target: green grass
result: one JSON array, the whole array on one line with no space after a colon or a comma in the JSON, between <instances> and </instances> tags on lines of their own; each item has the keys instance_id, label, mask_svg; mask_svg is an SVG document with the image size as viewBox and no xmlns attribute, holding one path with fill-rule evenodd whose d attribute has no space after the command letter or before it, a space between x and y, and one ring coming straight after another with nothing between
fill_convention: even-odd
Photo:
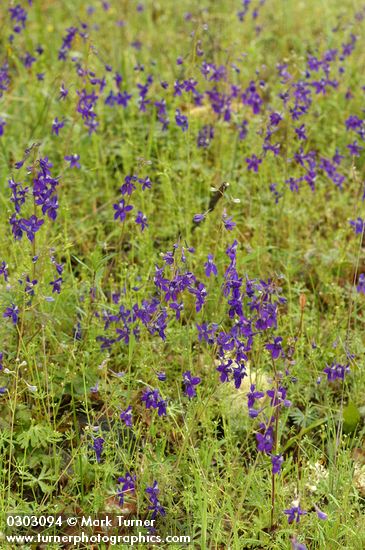
<instances>
[{"instance_id":1,"label":"green grass","mask_svg":"<svg viewBox=\"0 0 365 550\"><path fill-rule=\"evenodd\" d=\"M114 1L108 13L95 1L96 13L89 19L101 27L90 30L86 42L77 37L71 53L80 57L81 64L103 77L105 61L123 74L123 88L134 94L128 109L107 107L101 98L96 109L100 126L90 138L75 107L82 84L71 63L56 60L66 28L88 19L85 1L45 2L34 0L25 30L9 45L10 22L5 8L0 14L0 64L7 58L12 82L0 101L0 115L8 122L0 142L0 259L9 265L9 282L0 281L0 315L13 301L21 311L17 326L2 318L0 334L4 363L0 384L8 389L0 399L0 496L4 512L90 514L116 509L117 478L131 470L137 477L136 494L126 499L133 516L150 517L144 489L157 479L166 516L158 519L159 534L190 535L193 548L288 549L294 535L310 549L359 549L365 547L364 488L358 480L364 443L364 295L357 293L353 283L365 269L364 249L348 222L363 216L364 154L351 160L345 148L353 139L345 130L348 115L363 116L364 22L354 19L361 2L272 0L260 9L258 35L250 13L243 24L238 21L239 2L216 0L203 5L192 1L145 2L145 12L137 13L135 1ZM237 270L250 278L275 279L288 303L281 308L277 333L284 338L285 348L295 347L289 371L298 380L287 388L292 407L282 410L278 427L280 447L285 459L282 472L276 479L274 526L271 530L271 459L256 450L257 421L248 418L246 394L250 384L246 378L241 389L220 382L216 367L216 348L199 343L195 323L218 322L221 331L230 326L227 306L222 294L223 273L229 263L225 251L235 238L238 242ZM347 176L342 192L321 172L314 194L307 185L293 194L284 181L301 173L291 160L298 147L292 120L286 118L278 132L283 154L266 156L257 174L247 171L246 157L260 153L269 104L273 110L282 111L277 63L285 61L296 80L305 68L307 52L317 56L348 41L351 32L359 36L355 51L346 60L338 88L316 97L305 122L309 140L303 145L330 159L337 147L346 157L340 169ZM109 295L120 291L125 308L152 296L155 266L175 243L196 248L185 264L206 286L209 294L202 312L196 313L192 297L187 295L181 321L170 321L164 341L142 329L140 339L114 345L110 351L101 350L97 337L103 334L102 311L118 312ZM60 176L58 220L46 220L32 244L25 238L14 242L8 221L13 210L7 180L24 181L25 173L13 169L33 142L40 142L38 154L51 160L54 174ZM236 62L241 73L229 69L229 82L216 83L220 92L229 92L229 83L246 88L251 80L262 78L267 82L263 114L255 117L249 107L240 105L229 124L219 119L210 108L197 108L184 97L172 98L173 81L191 77L207 88L199 70L203 58L218 65ZM132 221L113 221L114 210L125 175L136 173L153 181L152 190L134 193L132 203L148 217L149 226L142 234ZM162 133L155 114L138 112L136 82L144 82L150 73L155 78L148 95L155 101L168 96L170 128ZM262 339L249 356L249 376L266 390L274 371ZM316 383L327 363L346 361L346 348L352 352L351 371L344 384ZM168 402L167 417L160 417L140 401L145 387L157 388ZM231 185L202 225L193 230L192 216L207 210L212 191L227 180ZM195 400L184 397L181 379L186 369L202 379ZM55 271L50 256L65 264L62 292L48 303ZM284 513L297 494L308 514L290 526ZM196 148L196 135L203 124L214 124L216 134L208 149ZM100 465L91 449L93 426L100 426L105 443ZM24 67L18 57L42 44L46 51L29 70ZM27 277L39 280L31 303L17 280ZM204 277L204 263L211 252L219 271L218 279ZM135 424L129 431L119 419L120 411L132 404ZM174 120L176 106L189 117L189 130L183 133ZM63 156L78 152L82 170L68 169ZM246 118L249 123L248 137L240 142L234 125ZM53 118L68 119L58 138L51 133ZM224 208L237 225L228 233L220 221ZM268 185L277 182L284 195L276 205ZM315 503L328 513L328 521L320 521L312 510ZM60 83L65 82L70 94L64 102L58 101ZM201 59L195 55L199 39L206 56ZM155 373L165 370L168 381L159 382ZM140 52L129 45L137 38L143 43ZM160 87L160 79L171 83L167 93ZM307 302L301 318L300 298L304 294ZM192 23L183 20L187 11L195 13ZM36 72L45 72L45 82L37 82ZM144 73L133 70L136 63L144 64ZM73 337L79 321L82 339ZM185 60L181 67L175 63L180 54ZM344 98L349 88L354 96L349 101ZM115 24L120 18L127 22L123 28ZM98 382L97 394L89 391Z\"/></svg>"}]
</instances>

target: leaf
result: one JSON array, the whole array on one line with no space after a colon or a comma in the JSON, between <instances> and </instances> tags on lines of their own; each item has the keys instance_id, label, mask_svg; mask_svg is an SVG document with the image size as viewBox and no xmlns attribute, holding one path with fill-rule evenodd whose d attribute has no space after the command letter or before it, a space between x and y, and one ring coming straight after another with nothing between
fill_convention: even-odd
<instances>
[{"instance_id":1,"label":"leaf","mask_svg":"<svg viewBox=\"0 0 365 550\"><path fill-rule=\"evenodd\" d=\"M350 401L343 411L343 431L348 434L354 432L359 422L361 417L360 412L358 408L354 403Z\"/></svg>"}]
</instances>

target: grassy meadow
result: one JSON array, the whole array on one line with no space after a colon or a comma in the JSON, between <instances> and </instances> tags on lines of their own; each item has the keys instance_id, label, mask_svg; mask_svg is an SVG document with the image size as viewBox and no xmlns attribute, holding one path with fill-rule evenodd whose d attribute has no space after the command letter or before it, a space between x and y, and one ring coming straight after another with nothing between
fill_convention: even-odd
<instances>
[{"instance_id":1,"label":"grassy meadow","mask_svg":"<svg viewBox=\"0 0 365 550\"><path fill-rule=\"evenodd\" d=\"M121 532L160 536L162 543L138 543L139 548L360 550L365 547L365 376L364 369L365 323L365 5L360 1L308 0L106 1L3 0L0 5L0 448L1 548L16 548L5 537L6 514L95 516L110 513L155 521L154 527ZM22 548L110 548L111 542L98 544L23 544ZM191 543L166 542L167 536L189 535ZM131 548L126 541L113 546Z\"/></svg>"}]
</instances>

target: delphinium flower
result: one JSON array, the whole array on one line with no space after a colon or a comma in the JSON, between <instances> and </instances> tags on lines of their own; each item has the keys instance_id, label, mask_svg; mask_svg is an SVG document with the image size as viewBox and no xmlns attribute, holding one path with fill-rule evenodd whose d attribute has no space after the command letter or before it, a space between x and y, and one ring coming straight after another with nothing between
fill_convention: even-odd
<instances>
[{"instance_id":1,"label":"delphinium flower","mask_svg":"<svg viewBox=\"0 0 365 550\"><path fill-rule=\"evenodd\" d=\"M359 217L355 220L350 220L350 224L353 228L356 234L362 234L364 230L364 220L361 218Z\"/></svg>"},{"instance_id":2,"label":"delphinium flower","mask_svg":"<svg viewBox=\"0 0 365 550\"><path fill-rule=\"evenodd\" d=\"M131 474L132 473L127 472L125 475L118 478L118 483L121 484L121 488L118 488L117 495L119 498L119 504L122 505L124 504L124 500L126 495L135 493L135 486L136 476Z\"/></svg>"},{"instance_id":3,"label":"delphinium flower","mask_svg":"<svg viewBox=\"0 0 365 550\"><path fill-rule=\"evenodd\" d=\"M287 408L291 406L291 401L286 399L287 390L284 386L280 385L281 386L277 387L267 390L266 394L270 397L270 403L272 407L276 407L281 406L287 407Z\"/></svg>"},{"instance_id":4,"label":"delphinium flower","mask_svg":"<svg viewBox=\"0 0 365 550\"><path fill-rule=\"evenodd\" d=\"M11 320L14 325L17 323L19 315L19 309L15 304L11 304L11 306L7 307L4 312L3 317L6 318L11 319Z\"/></svg>"},{"instance_id":5,"label":"delphinium flower","mask_svg":"<svg viewBox=\"0 0 365 550\"><path fill-rule=\"evenodd\" d=\"M76 110L80 113L84 122L85 127L87 127L90 136L96 130L98 126L98 122L96 119L97 115L96 114L95 109L97 102L99 96L93 91L89 94L86 89L79 91L77 89L77 94L79 97Z\"/></svg>"},{"instance_id":6,"label":"delphinium flower","mask_svg":"<svg viewBox=\"0 0 365 550\"><path fill-rule=\"evenodd\" d=\"M123 410L120 415L120 419L124 422L126 426L131 427L132 427L132 406L130 405L126 408L128 409Z\"/></svg>"},{"instance_id":7,"label":"delphinium flower","mask_svg":"<svg viewBox=\"0 0 365 550\"><path fill-rule=\"evenodd\" d=\"M347 146L348 149L351 155L356 157L360 156L361 151L364 149L364 148L358 145L356 140L354 142L348 145Z\"/></svg>"},{"instance_id":8,"label":"delphinium flower","mask_svg":"<svg viewBox=\"0 0 365 550\"><path fill-rule=\"evenodd\" d=\"M75 37L78 31L79 30L75 27L69 27L65 36L63 39L63 42L61 47L58 53L58 59L61 60L65 61L67 58L68 51L71 50L72 44Z\"/></svg>"},{"instance_id":9,"label":"delphinium flower","mask_svg":"<svg viewBox=\"0 0 365 550\"><path fill-rule=\"evenodd\" d=\"M13 29L14 33L19 33L24 29L25 29L27 17L27 13L22 7L19 3L13 7L9 8L10 17L14 24Z\"/></svg>"},{"instance_id":10,"label":"delphinium flower","mask_svg":"<svg viewBox=\"0 0 365 550\"><path fill-rule=\"evenodd\" d=\"M320 509L317 505L314 505L315 510L318 518L325 521L326 519L327 521L328 517L326 513L321 510Z\"/></svg>"},{"instance_id":11,"label":"delphinium flower","mask_svg":"<svg viewBox=\"0 0 365 550\"><path fill-rule=\"evenodd\" d=\"M299 502L293 502L293 506L289 509L284 510L284 512L288 517L288 523L290 524L294 522L299 523L300 519L301 516L307 514L307 512L300 507Z\"/></svg>"},{"instance_id":12,"label":"delphinium flower","mask_svg":"<svg viewBox=\"0 0 365 550\"><path fill-rule=\"evenodd\" d=\"M196 392L195 387L196 385L200 384L201 380L200 377L192 377L191 371L187 371L183 373L184 392L189 398L190 399L196 396Z\"/></svg>"},{"instance_id":13,"label":"delphinium flower","mask_svg":"<svg viewBox=\"0 0 365 550\"><path fill-rule=\"evenodd\" d=\"M270 352L273 359L277 359L283 355L283 351L281 342L283 341L282 337L275 337L273 343L269 344L268 344L264 347Z\"/></svg>"},{"instance_id":14,"label":"delphinium flower","mask_svg":"<svg viewBox=\"0 0 365 550\"><path fill-rule=\"evenodd\" d=\"M80 156L81 155L75 154L71 154L73 155L68 155L63 158L70 163L70 168L76 168L80 169L81 167L79 162Z\"/></svg>"},{"instance_id":15,"label":"delphinium flower","mask_svg":"<svg viewBox=\"0 0 365 550\"><path fill-rule=\"evenodd\" d=\"M166 402L161 397L158 388L154 390L145 390L142 396L141 401L145 403L146 409L153 408L158 410L158 416L166 416Z\"/></svg>"},{"instance_id":16,"label":"delphinium flower","mask_svg":"<svg viewBox=\"0 0 365 550\"><path fill-rule=\"evenodd\" d=\"M148 227L147 218L141 211L138 211L137 215L135 219L135 223L138 225L140 225L142 231L144 231L145 228Z\"/></svg>"},{"instance_id":17,"label":"delphinium flower","mask_svg":"<svg viewBox=\"0 0 365 550\"><path fill-rule=\"evenodd\" d=\"M252 418L256 418L260 411L254 408L254 406L256 402L256 400L262 399L265 395L265 393L260 391L256 391L256 386L253 384L250 385L250 390L247 394L247 404L249 412L249 416Z\"/></svg>"},{"instance_id":18,"label":"delphinium flower","mask_svg":"<svg viewBox=\"0 0 365 550\"><path fill-rule=\"evenodd\" d=\"M345 375L349 373L350 372L350 368L348 364L346 365L342 365L337 363L333 363L329 366L328 364L326 367L323 371L327 376L327 380L330 382L337 380L343 380L345 379Z\"/></svg>"},{"instance_id":19,"label":"delphinium flower","mask_svg":"<svg viewBox=\"0 0 365 550\"><path fill-rule=\"evenodd\" d=\"M49 282L52 287L52 293L55 293L60 294L61 290L61 285L63 281L64 280L60 277L56 277L53 281Z\"/></svg>"},{"instance_id":20,"label":"delphinium flower","mask_svg":"<svg viewBox=\"0 0 365 550\"><path fill-rule=\"evenodd\" d=\"M0 116L0 136L1 138L4 134L4 129L6 125L6 121L2 118Z\"/></svg>"},{"instance_id":21,"label":"delphinium flower","mask_svg":"<svg viewBox=\"0 0 365 550\"><path fill-rule=\"evenodd\" d=\"M148 509L152 511L152 519L156 518L158 514L165 517L166 513L164 508L159 501L159 496L160 490L159 490L157 481L154 481L152 486L146 488L146 493L148 496L150 503Z\"/></svg>"},{"instance_id":22,"label":"delphinium flower","mask_svg":"<svg viewBox=\"0 0 365 550\"><path fill-rule=\"evenodd\" d=\"M291 550L308 550L306 545L305 544L298 541L296 537L293 537L291 540Z\"/></svg>"},{"instance_id":23,"label":"delphinium flower","mask_svg":"<svg viewBox=\"0 0 365 550\"><path fill-rule=\"evenodd\" d=\"M359 276L357 288L357 292L365 294L365 273L361 273ZM1 273L1 266L0 268L0 275Z\"/></svg>"},{"instance_id":24,"label":"delphinium flower","mask_svg":"<svg viewBox=\"0 0 365 550\"><path fill-rule=\"evenodd\" d=\"M63 82L62 81L60 88L59 100L63 100L67 97L69 92L67 88L65 86Z\"/></svg>"},{"instance_id":25,"label":"delphinium flower","mask_svg":"<svg viewBox=\"0 0 365 550\"><path fill-rule=\"evenodd\" d=\"M280 473L282 465L284 460L282 455L280 454L276 455L271 455L272 470L272 474L275 475Z\"/></svg>"},{"instance_id":26,"label":"delphinium flower","mask_svg":"<svg viewBox=\"0 0 365 550\"><path fill-rule=\"evenodd\" d=\"M158 380L162 381L166 381L166 379L167 377L165 372L159 372L157 375Z\"/></svg>"},{"instance_id":27,"label":"delphinium flower","mask_svg":"<svg viewBox=\"0 0 365 550\"><path fill-rule=\"evenodd\" d=\"M126 205L125 201L126 200L122 199L118 203L113 205L113 207L115 210L114 218L115 220L120 219L120 221L124 221L126 219L127 213L133 209L133 205Z\"/></svg>"},{"instance_id":28,"label":"delphinium flower","mask_svg":"<svg viewBox=\"0 0 365 550\"><path fill-rule=\"evenodd\" d=\"M29 219L23 218L18 223L14 216L9 220L12 225L12 230L15 238L21 238L23 230L25 232L29 241L33 242L36 233L44 223L44 220L38 218L33 214Z\"/></svg>"},{"instance_id":29,"label":"delphinium flower","mask_svg":"<svg viewBox=\"0 0 365 550\"><path fill-rule=\"evenodd\" d=\"M223 225L227 231L231 231L236 227L236 223L233 221L233 217L231 216L229 216L224 212L222 216Z\"/></svg>"},{"instance_id":30,"label":"delphinium flower","mask_svg":"<svg viewBox=\"0 0 365 550\"><path fill-rule=\"evenodd\" d=\"M31 68L33 64L34 63L35 63L36 59L32 54L31 56L30 52L26 52L25 56L21 58L22 62L26 69L27 68Z\"/></svg>"},{"instance_id":31,"label":"delphinium flower","mask_svg":"<svg viewBox=\"0 0 365 550\"><path fill-rule=\"evenodd\" d=\"M247 167L248 170L252 170L257 173L259 169L260 164L262 163L262 159L258 158L254 153L251 157L247 157L246 159Z\"/></svg>"},{"instance_id":32,"label":"delphinium flower","mask_svg":"<svg viewBox=\"0 0 365 550\"><path fill-rule=\"evenodd\" d=\"M194 215L193 219L194 223L199 223L205 219L206 215L204 214L198 214Z\"/></svg>"},{"instance_id":33,"label":"delphinium flower","mask_svg":"<svg viewBox=\"0 0 365 550\"><path fill-rule=\"evenodd\" d=\"M103 451L103 448L105 440L101 437L96 437L98 438L93 438L93 450L95 451L96 457L97 462L100 463L101 459L101 455Z\"/></svg>"},{"instance_id":34,"label":"delphinium flower","mask_svg":"<svg viewBox=\"0 0 365 550\"><path fill-rule=\"evenodd\" d=\"M199 132L197 139L197 146L200 148L207 148L210 144L212 140L214 137L214 127L211 125L206 125L202 127L202 128Z\"/></svg>"},{"instance_id":35,"label":"delphinium flower","mask_svg":"<svg viewBox=\"0 0 365 550\"><path fill-rule=\"evenodd\" d=\"M5 261L2 261L0 264L0 276L2 275L4 279L5 282L9 281L8 280L8 267Z\"/></svg>"},{"instance_id":36,"label":"delphinium flower","mask_svg":"<svg viewBox=\"0 0 365 550\"><path fill-rule=\"evenodd\" d=\"M184 133L188 128L188 120L186 116L181 114L181 113L180 109L176 109L175 115L175 119L176 123L182 130Z\"/></svg>"},{"instance_id":37,"label":"delphinium flower","mask_svg":"<svg viewBox=\"0 0 365 550\"><path fill-rule=\"evenodd\" d=\"M256 84L252 80L247 88L243 93L241 97L243 104L251 106L253 114L257 115L260 113L262 105L263 105L263 101L257 90Z\"/></svg>"},{"instance_id":38,"label":"delphinium flower","mask_svg":"<svg viewBox=\"0 0 365 550\"><path fill-rule=\"evenodd\" d=\"M34 296L35 292L34 287L38 284L38 280L35 279L31 280L30 279L29 275L26 276L25 285L25 293L29 295L30 296ZM21 283L22 283L22 281L18 281Z\"/></svg>"},{"instance_id":39,"label":"delphinium flower","mask_svg":"<svg viewBox=\"0 0 365 550\"><path fill-rule=\"evenodd\" d=\"M260 423L259 427L261 431L256 433L257 446L257 450L266 454L270 454L274 446L274 430L273 425L274 418L271 418L268 425L265 425L265 423Z\"/></svg>"},{"instance_id":40,"label":"delphinium flower","mask_svg":"<svg viewBox=\"0 0 365 550\"><path fill-rule=\"evenodd\" d=\"M295 132L299 140L307 140L307 136L305 132L305 126L303 123L302 125L296 128L295 127Z\"/></svg>"},{"instance_id":41,"label":"delphinium flower","mask_svg":"<svg viewBox=\"0 0 365 550\"><path fill-rule=\"evenodd\" d=\"M3 352L0 352L0 371L3 370L3 362L4 356Z\"/></svg>"},{"instance_id":42,"label":"delphinium flower","mask_svg":"<svg viewBox=\"0 0 365 550\"><path fill-rule=\"evenodd\" d=\"M273 184L270 184L269 188L275 199L275 204L278 204L279 200L283 195L277 190L277 184L275 183L271 183Z\"/></svg>"},{"instance_id":43,"label":"delphinium flower","mask_svg":"<svg viewBox=\"0 0 365 550\"><path fill-rule=\"evenodd\" d=\"M218 274L217 268L213 260L213 256L212 254L208 254L208 258L204 265L205 271L205 275L208 277L213 274L215 276L219 275Z\"/></svg>"}]
</instances>

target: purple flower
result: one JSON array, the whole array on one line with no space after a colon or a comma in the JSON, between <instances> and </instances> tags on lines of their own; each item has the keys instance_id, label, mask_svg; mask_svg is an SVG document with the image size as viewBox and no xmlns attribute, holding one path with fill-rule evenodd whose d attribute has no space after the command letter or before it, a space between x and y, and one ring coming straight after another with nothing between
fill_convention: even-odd
<instances>
[{"instance_id":1,"label":"purple flower","mask_svg":"<svg viewBox=\"0 0 365 550\"><path fill-rule=\"evenodd\" d=\"M56 117L53 122L52 127L52 133L53 133L58 136L59 134L59 130L64 127L65 123L65 120L59 121L57 117Z\"/></svg>"},{"instance_id":2,"label":"purple flower","mask_svg":"<svg viewBox=\"0 0 365 550\"><path fill-rule=\"evenodd\" d=\"M267 426L261 422L260 427L261 432L256 433L257 447L258 451L263 452L267 454L271 453L274 445L274 433L272 425Z\"/></svg>"},{"instance_id":3,"label":"purple flower","mask_svg":"<svg viewBox=\"0 0 365 550\"><path fill-rule=\"evenodd\" d=\"M53 288L52 289L52 293L56 293L60 294L61 290L61 285L63 281L64 280L60 277L57 277L59 278L55 278L52 282L51 280L50 284Z\"/></svg>"},{"instance_id":4,"label":"purple flower","mask_svg":"<svg viewBox=\"0 0 365 550\"><path fill-rule=\"evenodd\" d=\"M211 125L205 125L199 132L197 140L197 146L200 148L207 148L210 144L212 140L214 137L214 127Z\"/></svg>"},{"instance_id":5,"label":"purple flower","mask_svg":"<svg viewBox=\"0 0 365 550\"><path fill-rule=\"evenodd\" d=\"M93 448L95 452L97 462L100 463L101 459L101 455L103 451L104 439L101 437L96 437L98 438L93 438Z\"/></svg>"},{"instance_id":6,"label":"purple flower","mask_svg":"<svg viewBox=\"0 0 365 550\"><path fill-rule=\"evenodd\" d=\"M4 128L6 124L6 121L2 118L0 116L0 137L4 135Z\"/></svg>"},{"instance_id":7,"label":"purple flower","mask_svg":"<svg viewBox=\"0 0 365 550\"><path fill-rule=\"evenodd\" d=\"M166 379L166 373L164 372L159 372L157 375L158 379L161 381L165 381Z\"/></svg>"},{"instance_id":8,"label":"purple flower","mask_svg":"<svg viewBox=\"0 0 365 550\"><path fill-rule=\"evenodd\" d=\"M3 276L6 283L8 280L8 267L4 260L0 264L0 275L4 275Z\"/></svg>"},{"instance_id":9,"label":"purple flower","mask_svg":"<svg viewBox=\"0 0 365 550\"><path fill-rule=\"evenodd\" d=\"M361 273L359 276L357 288L357 292L360 293L364 293L365 295L365 273ZM0 275L1 273L1 266L0 268Z\"/></svg>"},{"instance_id":10,"label":"purple flower","mask_svg":"<svg viewBox=\"0 0 365 550\"><path fill-rule=\"evenodd\" d=\"M200 384L201 380L199 377L192 377L191 372L192 371L187 371L183 373L183 382L185 387L184 392L185 390L185 393L189 398L190 399L196 396L195 386L199 384Z\"/></svg>"},{"instance_id":11,"label":"purple flower","mask_svg":"<svg viewBox=\"0 0 365 550\"><path fill-rule=\"evenodd\" d=\"M188 120L186 116L181 114L180 110L178 109L176 109L175 114L175 119L176 123L183 131L184 133L188 128Z\"/></svg>"},{"instance_id":12,"label":"purple flower","mask_svg":"<svg viewBox=\"0 0 365 550\"><path fill-rule=\"evenodd\" d=\"M247 168L248 170L252 170L257 173L260 165L262 163L262 159L258 158L254 153L251 157L246 158Z\"/></svg>"},{"instance_id":13,"label":"purple flower","mask_svg":"<svg viewBox=\"0 0 365 550\"><path fill-rule=\"evenodd\" d=\"M357 141L355 141L351 144L347 145L348 150L349 150L351 155L354 156L360 156L360 153L363 149L363 147L359 146L357 143Z\"/></svg>"},{"instance_id":14,"label":"purple flower","mask_svg":"<svg viewBox=\"0 0 365 550\"><path fill-rule=\"evenodd\" d=\"M307 514L307 512L300 508L299 503L297 506L293 506L292 508L284 510L284 512L288 517L288 523L290 524L294 522L299 523L300 519L300 516Z\"/></svg>"},{"instance_id":15,"label":"purple flower","mask_svg":"<svg viewBox=\"0 0 365 550\"><path fill-rule=\"evenodd\" d=\"M355 220L350 220L350 224L353 228L356 234L362 234L364 230L364 220L361 218L359 217Z\"/></svg>"},{"instance_id":16,"label":"purple flower","mask_svg":"<svg viewBox=\"0 0 365 550\"><path fill-rule=\"evenodd\" d=\"M166 515L166 511L160 503L158 497L160 492L157 481L153 481L153 486L147 487L145 492L148 496L150 503L148 509L153 511L152 515L152 519L156 518L158 514L164 516Z\"/></svg>"},{"instance_id":17,"label":"purple flower","mask_svg":"<svg viewBox=\"0 0 365 550\"><path fill-rule=\"evenodd\" d=\"M175 315L177 320L180 320L180 314L184 307L183 303L173 302L169 304L169 307L175 311Z\"/></svg>"},{"instance_id":18,"label":"purple flower","mask_svg":"<svg viewBox=\"0 0 365 550\"><path fill-rule=\"evenodd\" d=\"M119 217L120 221L124 221L126 218L127 213L133 209L133 205L126 205L124 199L121 199L118 204L114 204L113 206L116 212L115 211L114 218L116 221Z\"/></svg>"},{"instance_id":19,"label":"purple flower","mask_svg":"<svg viewBox=\"0 0 365 550\"><path fill-rule=\"evenodd\" d=\"M11 319L14 325L17 323L19 315L19 309L15 304L11 304L11 306L7 307L3 315L4 318L8 318Z\"/></svg>"},{"instance_id":20,"label":"purple flower","mask_svg":"<svg viewBox=\"0 0 365 550\"><path fill-rule=\"evenodd\" d=\"M291 540L291 550L307 550L307 546L303 543L299 542L296 538L297 537L293 537Z\"/></svg>"},{"instance_id":21,"label":"purple flower","mask_svg":"<svg viewBox=\"0 0 365 550\"><path fill-rule=\"evenodd\" d=\"M236 224L237 223L233 222L233 218L232 216L228 217L225 213L222 215L222 219L225 229L229 231L232 231L236 225Z\"/></svg>"},{"instance_id":22,"label":"purple flower","mask_svg":"<svg viewBox=\"0 0 365 550\"><path fill-rule=\"evenodd\" d=\"M138 180L137 176L133 175L127 175L125 178L124 183L120 188L121 194L130 196L136 188L135 184L133 183Z\"/></svg>"},{"instance_id":23,"label":"purple flower","mask_svg":"<svg viewBox=\"0 0 365 550\"><path fill-rule=\"evenodd\" d=\"M118 483L123 485L122 486L117 492L117 496L119 497L119 504L123 506L125 495L125 494L130 493L135 493L135 484L136 476L131 474L127 472L124 477L118 477Z\"/></svg>"},{"instance_id":24,"label":"purple flower","mask_svg":"<svg viewBox=\"0 0 365 550\"><path fill-rule=\"evenodd\" d=\"M199 223L205 219L205 215L203 214L198 214L194 215L193 219L194 223Z\"/></svg>"},{"instance_id":25,"label":"purple flower","mask_svg":"<svg viewBox=\"0 0 365 550\"><path fill-rule=\"evenodd\" d=\"M278 337L274 338L274 343L270 344L268 344L264 347L271 352L272 359L276 359L280 357L283 353L281 342L283 341L282 337Z\"/></svg>"},{"instance_id":26,"label":"purple flower","mask_svg":"<svg viewBox=\"0 0 365 550\"><path fill-rule=\"evenodd\" d=\"M343 365L335 363L332 363L330 367L327 365L323 372L326 373L327 377L327 381L332 382L336 380L336 379L343 380L345 379L345 375L349 373L350 372L350 368L348 364L347 365Z\"/></svg>"},{"instance_id":27,"label":"purple flower","mask_svg":"<svg viewBox=\"0 0 365 550\"><path fill-rule=\"evenodd\" d=\"M148 228L147 217L140 211L138 211L138 213L135 219L135 223L141 226L141 230L143 231L147 226Z\"/></svg>"},{"instance_id":28,"label":"purple flower","mask_svg":"<svg viewBox=\"0 0 365 550\"><path fill-rule=\"evenodd\" d=\"M206 263L204 265L205 269L205 273L208 278L212 274L216 277L218 273L217 268L213 261L213 256L212 254L208 254L208 259Z\"/></svg>"},{"instance_id":29,"label":"purple flower","mask_svg":"<svg viewBox=\"0 0 365 550\"><path fill-rule=\"evenodd\" d=\"M62 83L60 89L60 93L59 98L60 100L64 100L67 97L68 93L68 89L65 88L64 83Z\"/></svg>"},{"instance_id":30,"label":"purple flower","mask_svg":"<svg viewBox=\"0 0 365 550\"><path fill-rule=\"evenodd\" d=\"M323 520L327 520L328 518L327 514L319 509L318 506L314 505L315 510L319 519Z\"/></svg>"},{"instance_id":31,"label":"purple flower","mask_svg":"<svg viewBox=\"0 0 365 550\"><path fill-rule=\"evenodd\" d=\"M79 162L80 156L76 154L72 154L72 155L65 156L64 159L70 163L70 168L76 168L80 169L81 167Z\"/></svg>"},{"instance_id":32,"label":"purple flower","mask_svg":"<svg viewBox=\"0 0 365 550\"><path fill-rule=\"evenodd\" d=\"M121 412L120 417L120 419L124 422L126 426L131 427L132 425L132 407L129 405L125 410Z\"/></svg>"},{"instance_id":33,"label":"purple flower","mask_svg":"<svg viewBox=\"0 0 365 550\"><path fill-rule=\"evenodd\" d=\"M281 470L281 468L283 461L284 460L282 455L280 454L276 455L271 455L272 470L272 474L279 474Z\"/></svg>"},{"instance_id":34,"label":"purple flower","mask_svg":"<svg viewBox=\"0 0 365 550\"><path fill-rule=\"evenodd\" d=\"M256 391L255 388L256 386L252 383L250 387L250 392L247 393L248 408L250 409L254 406L256 399L260 399L264 397L265 393L264 392Z\"/></svg>"},{"instance_id":35,"label":"purple flower","mask_svg":"<svg viewBox=\"0 0 365 550\"><path fill-rule=\"evenodd\" d=\"M15 33L20 33L22 29L24 29L26 24L27 16L27 12L22 8L20 4L18 4L14 7L10 7L9 10L10 15L11 19L14 23L14 25L13 29Z\"/></svg>"},{"instance_id":36,"label":"purple flower","mask_svg":"<svg viewBox=\"0 0 365 550\"><path fill-rule=\"evenodd\" d=\"M295 128L295 131L297 136L299 140L307 140L307 136L305 132L305 125L303 124L299 127Z\"/></svg>"},{"instance_id":37,"label":"purple flower","mask_svg":"<svg viewBox=\"0 0 365 550\"><path fill-rule=\"evenodd\" d=\"M161 397L158 389L153 390L145 390L140 401L145 402L146 409L153 408L158 410L158 416L162 416L166 415L166 402Z\"/></svg>"},{"instance_id":38,"label":"purple flower","mask_svg":"<svg viewBox=\"0 0 365 550\"><path fill-rule=\"evenodd\" d=\"M44 219L39 219L34 215L33 215L28 219L24 218L20 220L19 221L18 229L19 229L26 232L28 239L32 242L33 242L35 234L40 228L44 223ZM13 228L14 230L14 225Z\"/></svg>"}]
</instances>

